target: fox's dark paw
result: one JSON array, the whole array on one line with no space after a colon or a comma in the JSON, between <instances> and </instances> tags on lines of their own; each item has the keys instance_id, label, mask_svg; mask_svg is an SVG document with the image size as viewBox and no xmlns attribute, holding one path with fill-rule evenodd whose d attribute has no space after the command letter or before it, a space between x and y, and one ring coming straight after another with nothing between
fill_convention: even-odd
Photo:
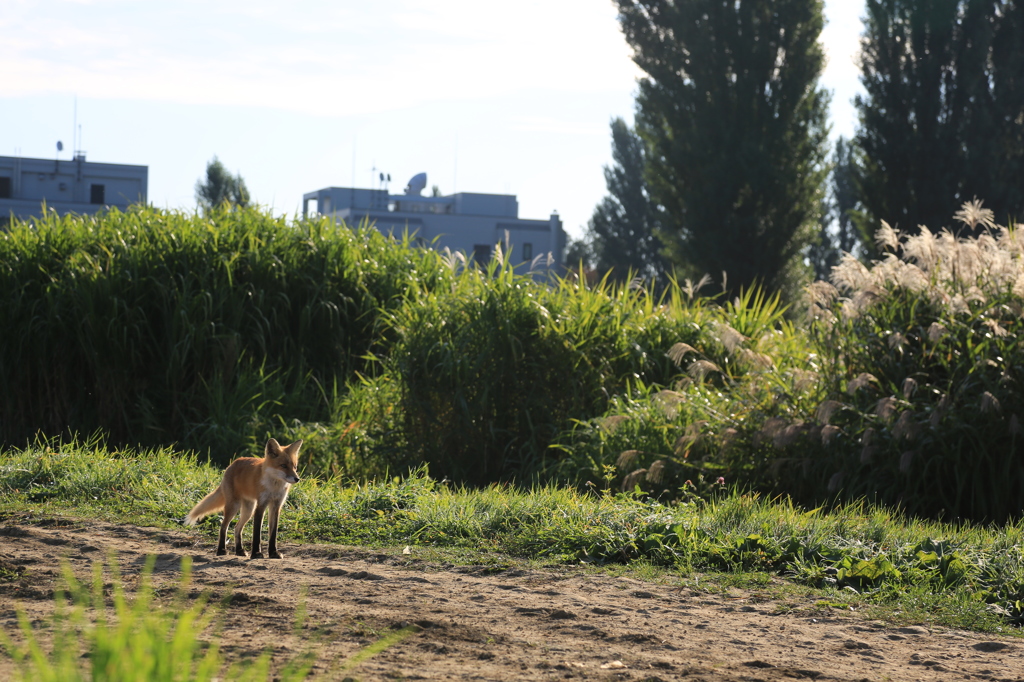
<instances>
[{"instance_id":1,"label":"fox's dark paw","mask_svg":"<svg viewBox=\"0 0 1024 682\"><path fill-rule=\"evenodd\" d=\"M250 555L250 559L261 559L265 557L261 551L259 552L254 552Z\"/></svg>"},{"instance_id":2,"label":"fox's dark paw","mask_svg":"<svg viewBox=\"0 0 1024 682\"><path fill-rule=\"evenodd\" d=\"M236 549L235 554L236 556L245 557L247 554L244 549L238 548L240 549Z\"/></svg>"},{"instance_id":3,"label":"fox's dark paw","mask_svg":"<svg viewBox=\"0 0 1024 682\"><path fill-rule=\"evenodd\" d=\"M275 551L269 553L269 558L274 559L282 559L283 555L279 552Z\"/></svg>"},{"instance_id":4,"label":"fox's dark paw","mask_svg":"<svg viewBox=\"0 0 1024 682\"><path fill-rule=\"evenodd\" d=\"M216 555L219 556L223 556L227 554L227 553L226 549L221 548L216 551Z\"/></svg>"}]
</instances>

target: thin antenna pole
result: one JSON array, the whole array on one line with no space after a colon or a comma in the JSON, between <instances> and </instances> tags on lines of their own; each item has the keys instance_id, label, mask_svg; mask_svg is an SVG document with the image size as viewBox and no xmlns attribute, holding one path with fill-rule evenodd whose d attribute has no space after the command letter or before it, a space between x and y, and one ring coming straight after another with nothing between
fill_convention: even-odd
<instances>
[{"instance_id":1,"label":"thin antenna pole","mask_svg":"<svg viewBox=\"0 0 1024 682\"><path fill-rule=\"evenodd\" d=\"M80 131L77 121L77 93L74 97L73 132L73 136L72 153L73 159L76 154L79 147L78 134Z\"/></svg>"}]
</instances>

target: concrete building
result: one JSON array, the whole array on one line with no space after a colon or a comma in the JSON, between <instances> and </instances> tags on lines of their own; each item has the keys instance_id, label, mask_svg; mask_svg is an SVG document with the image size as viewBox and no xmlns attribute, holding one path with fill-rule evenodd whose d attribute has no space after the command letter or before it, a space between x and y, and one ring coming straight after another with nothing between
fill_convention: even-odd
<instances>
[{"instance_id":1,"label":"concrete building","mask_svg":"<svg viewBox=\"0 0 1024 682\"><path fill-rule=\"evenodd\" d=\"M544 221L518 218L518 202L514 195L467 193L462 192L447 196L422 196L426 183L426 173L421 173L413 177L403 194L389 194L387 189L368 189L331 187L303 194L303 215L320 214L356 227L366 219L382 232L399 235L406 231L420 243L462 252L480 263L490 259L495 245L508 239L512 264L529 263L540 257L552 256L551 268L561 268L566 238L557 212Z\"/></svg>"},{"instance_id":2,"label":"concrete building","mask_svg":"<svg viewBox=\"0 0 1024 682\"><path fill-rule=\"evenodd\" d=\"M87 162L83 152L77 152L72 160L44 159L0 156L0 224L7 223L12 215L22 220L41 216L44 200L48 209L53 209L62 215L66 213L90 214L107 207L127 208L132 203L146 202L148 181L148 166Z\"/></svg>"}]
</instances>

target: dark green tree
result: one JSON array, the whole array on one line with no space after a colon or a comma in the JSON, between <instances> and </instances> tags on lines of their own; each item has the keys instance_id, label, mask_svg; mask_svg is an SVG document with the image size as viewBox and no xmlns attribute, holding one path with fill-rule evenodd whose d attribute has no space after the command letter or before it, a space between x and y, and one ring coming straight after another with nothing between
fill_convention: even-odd
<instances>
[{"instance_id":1,"label":"dark green tree","mask_svg":"<svg viewBox=\"0 0 1024 682\"><path fill-rule=\"evenodd\" d=\"M593 252L593 246L590 240L589 234L584 234L581 238L577 239L569 237L564 254L564 263L567 268L571 269L578 268L582 262L583 268L593 268L595 260Z\"/></svg>"},{"instance_id":2,"label":"dark green tree","mask_svg":"<svg viewBox=\"0 0 1024 682\"><path fill-rule=\"evenodd\" d=\"M782 287L817 230L826 171L828 94L817 85L825 62L818 38L823 27L822 0L617 0L622 30L645 77L640 81L637 99L637 129L648 145L647 174L649 191L660 212L662 239L681 274L718 276L727 271L730 293L758 282L769 287Z\"/></svg>"},{"instance_id":3,"label":"dark green tree","mask_svg":"<svg viewBox=\"0 0 1024 682\"><path fill-rule=\"evenodd\" d=\"M225 203L234 206L246 207L250 201L250 194L241 175L231 175L216 156L207 164L206 173L206 181L198 180L195 187L196 200L203 209L207 210Z\"/></svg>"},{"instance_id":4,"label":"dark green tree","mask_svg":"<svg viewBox=\"0 0 1024 682\"><path fill-rule=\"evenodd\" d=\"M1009 2L1000 3L990 59L996 137L994 148L999 151L993 175L998 182L985 196L1000 221L1024 221L1024 0L1013 0Z\"/></svg>"},{"instance_id":5,"label":"dark green tree","mask_svg":"<svg viewBox=\"0 0 1024 682\"><path fill-rule=\"evenodd\" d=\"M1001 0L868 0L862 43L861 78L866 94L856 99L861 121L855 141L865 154L857 175L858 197L864 208L857 218L865 232L873 231L883 219L902 230L912 232L921 224L933 229L950 224L953 213L965 202L978 197L994 210L998 221L1021 217L1024 206L1024 178L1021 174L1021 128L1024 123L1024 20L1021 2Z\"/></svg>"},{"instance_id":6,"label":"dark green tree","mask_svg":"<svg viewBox=\"0 0 1024 682\"><path fill-rule=\"evenodd\" d=\"M823 203L821 227L818 239L808 250L808 258L817 279L828 279L832 270L845 252L860 256L864 239L852 218L858 206L855 179L856 167L855 148L846 138L840 137L836 141L831 164L829 191Z\"/></svg>"},{"instance_id":7,"label":"dark green tree","mask_svg":"<svg viewBox=\"0 0 1024 682\"><path fill-rule=\"evenodd\" d=\"M665 272L665 260L661 254L662 246L657 234L658 224L656 209L650 198L645 179L646 155L643 141L620 117L611 121L613 165L603 168L608 194L595 209L588 225L588 236L595 266L602 274L611 269L611 279L623 281L632 274L647 278L656 278Z\"/></svg>"},{"instance_id":8,"label":"dark green tree","mask_svg":"<svg viewBox=\"0 0 1024 682\"><path fill-rule=\"evenodd\" d=\"M836 142L833 158L831 191L832 201L831 207L836 221L836 245L841 253L854 253L867 237L859 232L852 218L858 206L856 182L856 147L844 137L839 137Z\"/></svg>"}]
</instances>

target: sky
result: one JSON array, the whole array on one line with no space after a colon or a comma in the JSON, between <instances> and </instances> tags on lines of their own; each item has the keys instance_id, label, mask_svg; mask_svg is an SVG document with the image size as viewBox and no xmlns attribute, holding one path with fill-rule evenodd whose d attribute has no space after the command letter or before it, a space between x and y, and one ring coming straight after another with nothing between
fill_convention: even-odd
<instances>
[{"instance_id":1,"label":"sky","mask_svg":"<svg viewBox=\"0 0 1024 682\"><path fill-rule=\"evenodd\" d=\"M512 4L471 0L394 0L384 3L343 0L174 0L0 0L0 155L70 159L76 147L91 161L149 166L148 201L157 207L194 209L196 184L214 155L244 178L254 200L278 214L297 215L304 193L331 186L379 187L379 173L391 174L390 192L400 193L411 176L424 171L444 195L456 191L516 194L521 218L544 219L557 210L569 235L580 236L596 205L606 193L602 167L611 164L610 120L619 116L632 123L637 79L642 76L619 29L611 0L518 0ZM855 60L863 10L863 0L825 0L827 25L821 37L829 59L821 84L832 91L832 136L853 134L856 118L850 99L860 90Z\"/></svg>"}]
</instances>

